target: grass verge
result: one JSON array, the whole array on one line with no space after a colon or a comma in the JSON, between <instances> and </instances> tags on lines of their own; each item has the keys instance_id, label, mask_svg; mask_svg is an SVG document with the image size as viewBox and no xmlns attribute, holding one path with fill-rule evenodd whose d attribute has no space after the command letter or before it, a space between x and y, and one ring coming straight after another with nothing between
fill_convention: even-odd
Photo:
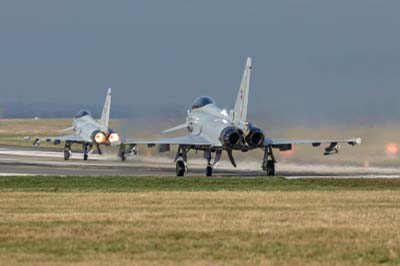
<instances>
[{"instance_id":1,"label":"grass verge","mask_svg":"<svg viewBox=\"0 0 400 266\"><path fill-rule=\"evenodd\" d=\"M71 192L134 192L157 191L332 191L365 190L369 191L380 190L400 190L400 179L301 179L287 179L279 177L268 178L266 177L243 178L237 177L136 177L70 177L48 176L11 176L9 177L0 177L0 191L48 191Z\"/></svg>"}]
</instances>

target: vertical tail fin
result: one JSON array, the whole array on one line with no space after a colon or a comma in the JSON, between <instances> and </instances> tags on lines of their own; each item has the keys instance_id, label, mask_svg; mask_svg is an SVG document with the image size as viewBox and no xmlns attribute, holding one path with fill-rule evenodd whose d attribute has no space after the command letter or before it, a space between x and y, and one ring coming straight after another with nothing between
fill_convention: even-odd
<instances>
[{"instance_id":1,"label":"vertical tail fin","mask_svg":"<svg viewBox=\"0 0 400 266\"><path fill-rule=\"evenodd\" d=\"M111 88L109 88L107 92L107 96L106 96L104 105L101 117L99 122L101 127L108 128L109 126L110 107L111 103Z\"/></svg>"},{"instance_id":2,"label":"vertical tail fin","mask_svg":"<svg viewBox=\"0 0 400 266\"><path fill-rule=\"evenodd\" d=\"M246 122L247 120L248 99L249 91L250 76L252 67L252 62L250 57L248 57L246 63L239 90L236 101L233 111L234 111L234 119L235 121Z\"/></svg>"}]
</instances>

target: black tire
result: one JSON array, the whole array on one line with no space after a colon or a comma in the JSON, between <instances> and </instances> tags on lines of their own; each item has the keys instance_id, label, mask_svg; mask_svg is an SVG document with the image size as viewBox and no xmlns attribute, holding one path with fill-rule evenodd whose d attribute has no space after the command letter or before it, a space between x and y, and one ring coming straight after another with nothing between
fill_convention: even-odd
<instances>
[{"instance_id":1,"label":"black tire","mask_svg":"<svg viewBox=\"0 0 400 266\"><path fill-rule=\"evenodd\" d=\"M120 151L119 154L119 156L122 162L126 161L126 155L124 151Z\"/></svg>"},{"instance_id":2,"label":"black tire","mask_svg":"<svg viewBox=\"0 0 400 266\"><path fill-rule=\"evenodd\" d=\"M67 149L65 150L64 151L64 160L69 160L71 155L70 152L71 151Z\"/></svg>"},{"instance_id":3,"label":"black tire","mask_svg":"<svg viewBox=\"0 0 400 266\"><path fill-rule=\"evenodd\" d=\"M207 166L206 169L206 176L212 176L213 169L212 166Z\"/></svg>"},{"instance_id":4,"label":"black tire","mask_svg":"<svg viewBox=\"0 0 400 266\"><path fill-rule=\"evenodd\" d=\"M84 154L83 160L86 161L88 160L88 154Z\"/></svg>"},{"instance_id":5,"label":"black tire","mask_svg":"<svg viewBox=\"0 0 400 266\"><path fill-rule=\"evenodd\" d=\"M186 169L185 170L185 165L183 161L179 160L181 161L177 161L176 164L176 176L184 176L185 171Z\"/></svg>"},{"instance_id":6,"label":"black tire","mask_svg":"<svg viewBox=\"0 0 400 266\"><path fill-rule=\"evenodd\" d=\"M274 176L275 174L275 162L273 160L269 160L267 161L266 170L267 176Z\"/></svg>"}]
</instances>

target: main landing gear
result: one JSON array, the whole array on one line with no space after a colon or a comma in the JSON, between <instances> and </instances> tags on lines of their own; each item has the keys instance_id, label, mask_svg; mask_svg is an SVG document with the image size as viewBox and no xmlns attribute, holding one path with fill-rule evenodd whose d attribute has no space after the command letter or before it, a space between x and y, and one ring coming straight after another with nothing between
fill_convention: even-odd
<instances>
[{"instance_id":1,"label":"main landing gear","mask_svg":"<svg viewBox=\"0 0 400 266\"><path fill-rule=\"evenodd\" d=\"M83 159L84 161L88 160L88 149L89 151L88 146L90 146L86 143L84 143L82 144L83 154Z\"/></svg>"},{"instance_id":2,"label":"main landing gear","mask_svg":"<svg viewBox=\"0 0 400 266\"><path fill-rule=\"evenodd\" d=\"M121 161L125 161L127 157L128 156L132 154L136 155L137 153L137 149L136 145L132 144L129 145L127 149L125 144L120 144L120 147L118 155L121 159Z\"/></svg>"},{"instance_id":3,"label":"main landing gear","mask_svg":"<svg viewBox=\"0 0 400 266\"><path fill-rule=\"evenodd\" d=\"M275 165L276 161L272 151L272 147L270 146L268 146L264 148L264 157L262 167L263 170L266 171L267 176L274 176L275 174Z\"/></svg>"},{"instance_id":4,"label":"main landing gear","mask_svg":"<svg viewBox=\"0 0 400 266\"><path fill-rule=\"evenodd\" d=\"M72 144L69 142L65 142L64 151L64 160L69 160L71 155L71 148Z\"/></svg>"},{"instance_id":5,"label":"main landing gear","mask_svg":"<svg viewBox=\"0 0 400 266\"><path fill-rule=\"evenodd\" d=\"M176 165L176 176L184 176L184 175L187 170L187 148L183 147L184 146L179 146L175 159Z\"/></svg>"}]
</instances>

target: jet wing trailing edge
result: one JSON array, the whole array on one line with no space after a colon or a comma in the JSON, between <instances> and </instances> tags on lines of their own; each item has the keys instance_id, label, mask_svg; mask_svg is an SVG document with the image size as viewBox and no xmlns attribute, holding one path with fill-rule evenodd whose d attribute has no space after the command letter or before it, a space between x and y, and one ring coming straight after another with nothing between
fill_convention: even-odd
<instances>
[{"instance_id":1,"label":"jet wing trailing edge","mask_svg":"<svg viewBox=\"0 0 400 266\"><path fill-rule=\"evenodd\" d=\"M361 144L361 138L357 138L346 140L320 140L300 139L296 139L276 138L266 138L264 142L265 147L266 146L271 145L275 146L291 144L311 144L314 146L318 146L322 144L323 143L346 143L350 145L357 145Z\"/></svg>"},{"instance_id":2,"label":"jet wing trailing edge","mask_svg":"<svg viewBox=\"0 0 400 266\"><path fill-rule=\"evenodd\" d=\"M48 142L54 142L59 143L63 141L79 143L84 142L91 142L91 140L90 139L86 139L79 135L71 134L72 135L54 136L48 137L44 137L43 139Z\"/></svg>"},{"instance_id":3,"label":"jet wing trailing edge","mask_svg":"<svg viewBox=\"0 0 400 266\"><path fill-rule=\"evenodd\" d=\"M331 144L325 150L324 155L330 155L338 152L339 148L338 144L348 144L353 146L361 144L361 138L355 138L347 140L321 140L301 139L297 139L275 138L266 138L264 141L264 147L272 146L273 148L277 148L282 151L291 150L293 144L312 144L312 146L317 147L323 144Z\"/></svg>"},{"instance_id":4,"label":"jet wing trailing edge","mask_svg":"<svg viewBox=\"0 0 400 266\"><path fill-rule=\"evenodd\" d=\"M186 135L184 136L169 138L154 140L140 140L128 139L124 141L123 140L123 144L135 144L150 145L185 145L189 146L193 145L198 146L216 146L214 145L222 146L219 144L213 143L213 142L209 140L204 137L191 135Z\"/></svg>"}]
</instances>

